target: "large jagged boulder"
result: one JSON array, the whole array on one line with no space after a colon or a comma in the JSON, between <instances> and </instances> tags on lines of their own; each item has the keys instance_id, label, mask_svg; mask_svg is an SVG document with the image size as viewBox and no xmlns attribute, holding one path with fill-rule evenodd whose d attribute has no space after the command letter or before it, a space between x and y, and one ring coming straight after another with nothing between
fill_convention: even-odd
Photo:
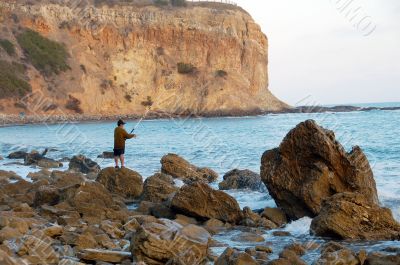
<instances>
[{"instance_id":1,"label":"large jagged boulder","mask_svg":"<svg viewBox=\"0 0 400 265\"><path fill-rule=\"evenodd\" d=\"M102 220L124 220L127 218L126 214L127 210L125 204L114 199L111 193L101 184L95 181L85 181L80 184L74 185L64 189L61 192L60 197L64 200L88 222L98 223Z\"/></svg>"},{"instance_id":2,"label":"large jagged boulder","mask_svg":"<svg viewBox=\"0 0 400 265\"><path fill-rule=\"evenodd\" d=\"M173 264L192 264L190 265L204 264L207 258L210 235L204 228L194 225L183 226L173 221L165 219L160 219L154 222L147 222L141 225L131 239L131 248L132 256L138 261L142 261L150 265Z\"/></svg>"},{"instance_id":3,"label":"large jagged boulder","mask_svg":"<svg viewBox=\"0 0 400 265\"><path fill-rule=\"evenodd\" d=\"M135 198L141 195L143 188L143 181L142 177L138 172L125 168L118 169L111 167L101 170L99 173L96 181L102 184L111 192L122 196L126 198Z\"/></svg>"},{"instance_id":4,"label":"large jagged boulder","mask_svg":"<svg viewBox=\"0 0 400 265\"><path fill-rule=\"evenodd\" d=\"M82 155L78 155L72 157L69 163L69 170L86 174L93 173L98 173L100 170L100 166L94 161Z\"/></svg>"},{"instance_id":5,"label":"large jagged boulder","mask_svg":"<svg viewBox=\"0 0 400 265\"><path fill-rule=\"evenodd\" d=\"M9 159L24 159L28 153L24 151L16 151L11 153L6 157Z\"/></svg>"},{"instance_id":6,"label":"large jagged boulder","mask_svg":"<svg viewBox=\"0 0 400 265\"><path fill-rule=\"evenodd\" d=\"M341 145L336 141L334 133L317 125L315 121L309 120L299 124L288 133L278 148L267 151L263 154L261 161L261 177L278 206L287 214L290 219L297 219L305 216L314 217L319 214L323 200L337 193L344 192L357 192L367 195L368 201L372 203L378 203L376 185L370 165L365 155L359 147L354 147L348 154Z\"/></svg>"},{"instance_id":7,"label":"large jagged boulder","mask_svg":"<svg viewBox=\"0 0 400 265\"><path fill-rule=\"evenodd\" d=\"M179 188L174 185L174 181L172 177L168 175L161 173L156 173L156 174L146 179L144 183L142 196L141 198L142 200L157 203L163 202L174 195L179 189Z\"/></svg>"},{"instance_id":8,"label":"large jagged boulder","mask_svg":"<svg viewBox=\"0 0 400 265\"><path fill-rule=\"evenodd\" d=\"M208 168L200 168L196 166L191 164L187 161L181 157L175 154L168 154L161 158L161 165L162 165L161 169L162 173L168 174L175 178L179 178L185 181L200 181L213 182L218 178L218 174L214 171Z\"/></svg>"},{"instance_id":9,"label":"large jagged boulder","mask_svg":"<svg viewBox=\"0 0 400 265\"><path fill-rule=\"evenodd\" d=\"M357 193L341 193L335 195L323 202L321 213L314 218L311 224L311 230L314 235L330 237L340 239L351 239L374 240L400 240L400 224L394 220L390 209L382 208L377 205L372 203L365 195Z\"/></svg>"},{"instance_id":10,"label":"large jagged boulder","mask_svg":"<svg viewBox=\"0 0 400 265\"><path fill-rule=\"evenodd\" d=\"M258 191L266 191L266 187L262 181L260 175L252 171L246 169L246 170L233 169L225 174L223 177L223 181L219 184L219 190L242 189L248 189Z\"/></svg>"},{"instance_id":11,"label":"large jagged boulder","mask_svg":"<svg viewBox=\"0 0 400 265\"><path fill-rule=\"evenodd\" d=\"M242 214L238 203L234 198L222 191L214 190L207 184L203 182L195 182L193 183L184 185L175 195L172 200L171 207L179 213L200 219L212 219L212 218L231 223L237 223L242 219Z\"/></svg>"}]
</instances>

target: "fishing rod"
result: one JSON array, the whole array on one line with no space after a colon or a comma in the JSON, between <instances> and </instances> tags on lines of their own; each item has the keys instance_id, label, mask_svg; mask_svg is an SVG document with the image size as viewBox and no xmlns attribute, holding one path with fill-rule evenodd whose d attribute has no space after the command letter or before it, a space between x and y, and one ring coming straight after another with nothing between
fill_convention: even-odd
<instances>
[{"instance_id":1,"label":"fishing rod","mask_svg":"<svg viewBox=\"0 0 400 265\"><path fill-rule=\"evenodd\" d=\"M147 115L150 110L150 107L146 112L137 123L131 131L130 134L132 134L135 130L141 123Z\"/></svg>"}]
</instances>

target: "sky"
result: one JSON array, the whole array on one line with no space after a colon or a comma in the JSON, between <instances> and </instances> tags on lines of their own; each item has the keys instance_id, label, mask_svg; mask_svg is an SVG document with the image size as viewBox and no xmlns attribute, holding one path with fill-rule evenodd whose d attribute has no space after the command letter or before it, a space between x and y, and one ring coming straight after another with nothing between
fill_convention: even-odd
<instances>
[{"instance_id":1,"label":"sky","mask_svg":"<svg viewBox=\"0 0 400 265\"><path fill-rule=\"evenodd\" d=\"M269 39L269 66L270 90L280 99L292 105L322 104L326 105L333 104L367 103L384 102L400 102L400 0L242 0L233 0L249 12L260 26Z\"/></svg>"}]
</instances>

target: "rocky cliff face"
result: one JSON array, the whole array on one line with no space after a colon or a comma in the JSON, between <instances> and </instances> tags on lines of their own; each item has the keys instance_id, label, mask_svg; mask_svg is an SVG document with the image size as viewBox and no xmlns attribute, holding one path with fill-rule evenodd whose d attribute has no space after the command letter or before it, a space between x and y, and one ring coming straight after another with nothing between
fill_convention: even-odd
<instances>
[{"instance_id":1,"label":"rocky cliff face","mask_svg":"<svg viewBox=\"0 0 400 265\"><path fill-rule=\"evenodd\" d=\"M91 6L77 7L54 4L43 4L25 5L18 2L0 2L2 26L0 38L10 40L15 46L17 55L9 56L0 49L0 58L7 61L14 60L25 63L32 91L46 98L46 106L37 107L38 100L35 96L24 101L35 108L27 108L16 103L15 97L0 99L3 113L12 114L21 112L52 115L65 113L70 114L77 112L92 115L142 114L148 111L176 114L221 115L248 113L282 109L287 106L268 91L268 40L259 27L247 13L239 8L226 8L222 5L215 6L159 7L153 5L143 6ZM25 28L32 29L48 39L63 43L69 55L68 64L70 69L48 77L25 60L26 54L18 44L16 37Z\"/></svg>"}]
</instances>

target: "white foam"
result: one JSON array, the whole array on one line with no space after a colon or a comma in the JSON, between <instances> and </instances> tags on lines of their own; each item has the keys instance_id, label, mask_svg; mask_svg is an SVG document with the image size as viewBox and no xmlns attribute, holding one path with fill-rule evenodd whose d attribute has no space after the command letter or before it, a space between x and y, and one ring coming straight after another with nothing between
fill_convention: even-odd
<instances>
[{"instance_id":1,"label":"white foam","mask_svg":"<svg viewBox=\"0 0 400 265\"><path fill-rule=\"evenodd\" d=\"M312 219L308 217L304 217L300 219L299 219L288 224L286 226L283 230L289 232L293 235L309 235L310 233L310 228L312 220Z\"/></svg>"}]
</instances>

